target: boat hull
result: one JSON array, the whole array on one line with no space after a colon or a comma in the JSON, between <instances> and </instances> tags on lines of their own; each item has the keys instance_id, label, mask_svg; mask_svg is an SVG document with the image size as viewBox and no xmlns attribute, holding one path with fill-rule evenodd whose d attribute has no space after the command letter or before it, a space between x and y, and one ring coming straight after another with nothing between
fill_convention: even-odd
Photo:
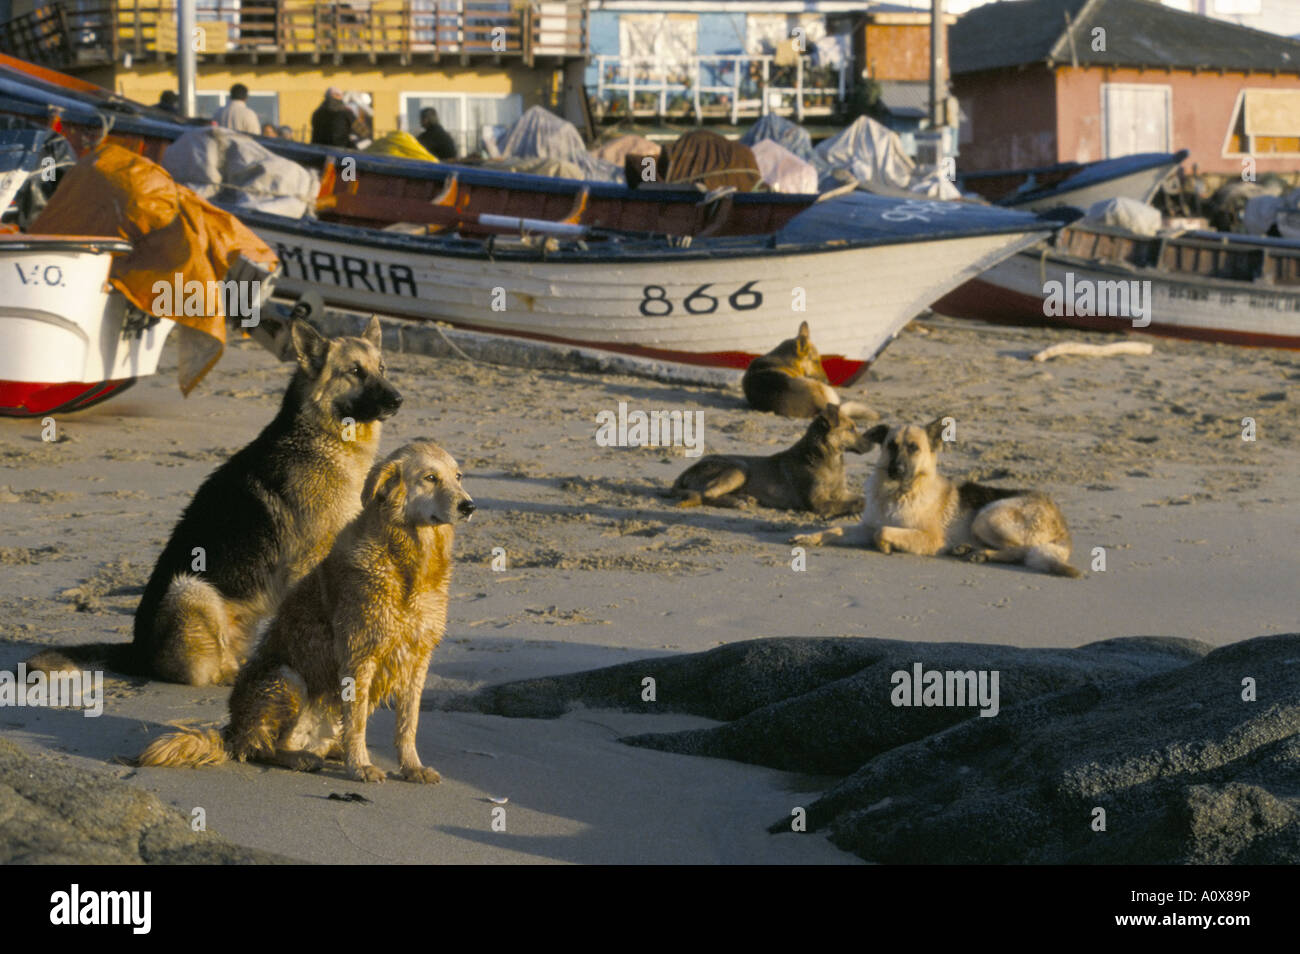
<instances>
[{"instance_id":1,"label":"boat hull","mask_svg":"<svg viewBox=\"0 0 1300 954\"><path fill-rule=\"evenodd\" d=\"M23 415L80 409L123 390L136 378L154 373L173 321L152 318L136 326L129 316L126 298L109 288L107 278L113 253L129 250L130 245L112 240L13 235L0 238L0 292L0 329L6 345L0 352L0 414Z\"/></svg>"},{"instance_id":2,"label":"boat hull","mask_svg":"<svg viewBox=\"0 0 1300 954\"><path fill-rule=\"evenodd\" d=\"M350 228L346 236L261 214L244 220L275 250L283 270L276 288L292 295L315 289L331 306L447 322L458 327L576 345L691 364L741 368L791 334L808 317L832 381L849 382L931 301L1019 248L1041 239L1042 233L1001 233L791 252L759 241L743 252L722 249L562 259L535 253L524 257L428 251L385 240L388 233Z\"/></svg>"},{"instance_id":3,"label":"boat hull","mask_svg":"<svg viewBox=\"0 0 1300 954\"><path fill-rule=\"evenodd\" d=\"M1024 325L1054 325L1096 331L1132 331L1187 339L1266 347L1300 349L1300 289L1221 280L1172 277L1155 269L1134 269L1089 262L1032 250L1010 258L936 302L935 311L956 317ZM1131 317L1096 315L1048 315L1046 286L1052 282L1066 283L1130 281L1150 281L1150 325L1136 328Z\"/></svg>"}]
</instances>

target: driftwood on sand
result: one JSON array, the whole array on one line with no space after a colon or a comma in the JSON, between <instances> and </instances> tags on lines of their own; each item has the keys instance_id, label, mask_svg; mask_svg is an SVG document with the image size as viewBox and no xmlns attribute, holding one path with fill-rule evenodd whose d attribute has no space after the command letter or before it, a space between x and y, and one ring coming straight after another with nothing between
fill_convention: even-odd
<instances>
[{"instance_id":1,"label":"driftwood on sand","mask_svg":"<svg viewBox=\"0 0 1300 954\"><path fill-rule=\"evenodd\" d=\"M1042 362L1063 356L1079 356L1102 357L1118 355L1149 355L1154 351L1150 343L1131 341L1123 341L1104 344L1094 344L1078 342L1065 342L1048 347L1034 354L1032 360L1038 362Z\"/></svg>"}]
</instances>

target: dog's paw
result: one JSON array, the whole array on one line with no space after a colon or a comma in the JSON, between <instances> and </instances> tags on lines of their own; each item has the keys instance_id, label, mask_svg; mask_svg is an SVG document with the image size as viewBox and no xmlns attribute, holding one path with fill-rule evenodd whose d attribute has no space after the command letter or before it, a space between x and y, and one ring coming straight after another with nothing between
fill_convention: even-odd
<instances>
[{"instance_id":1,"label":"dog's paw","mask_svg":"<svg viewBox=\"0 0 1300 954\"><path fill-rule=\"evenodd\" d=\"M309 752L295 752L285 760L286 767L298 772L316 772L321 770L324 763L323 759Z\"/></svg>"},{"instance_id":2,"label":"dog's paw","mask_svg":"<svg viewBox=\"0 0 1300 954\"><path fill-rule=\"evenodd\" d=\"M815 546L821 543L822 536L819 531L814 533L796 535L790 538L789 542L794 545Z\"/></svg>"},{"instance_id":3,"label":"dog's paw","mask_svg":"<svg viewBox=\"0 0 1300 954\"><path fill-rule=\"evenodd\" d=\"M969 544L961 544L954 546L950 552L953 556L962 557L967 556L972 553L974 547Z\"/></svg>"},{"instance_id":4,"label":"dog's paw","mask_svg":"<svg viewBox=\"0 0 1300 954\"><path fill-rule=\"evenodd\" d=\"M972 549L966 556L966 561L975 564L982 564L987 562L987 555L985 551L976 549Z\"/></svg>"},{"instance_id":5,"label":"dog's paw","mask_svg":"<svg viewBox=\"0 0 1300 954\"><path fill-rule=\"evenodd\" d=\"M386 773L382 770L371 764L367 764L350 769L349 774L354 780L367 783L374 783L383 782L386 778Z\"/></svg>"},{"instance_id":6,"label":"dog's paw","mask_svg":"<svg viewBox=\"0 0 1300 954\"><path fill-rule=\"evenodd\" d=\"M409 766L401 769L401 777L407 781L426 784L438 784L441 780L440 774L431 767L421 766Z\"/></svg>"}]
</instances>

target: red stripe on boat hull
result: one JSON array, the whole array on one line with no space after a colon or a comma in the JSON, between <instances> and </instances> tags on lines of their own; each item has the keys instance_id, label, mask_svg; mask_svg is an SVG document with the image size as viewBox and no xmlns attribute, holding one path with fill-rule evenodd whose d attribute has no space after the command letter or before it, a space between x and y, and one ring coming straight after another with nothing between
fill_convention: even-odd
<instances>
[{"instance_id":1,"label":"red stripe on boat hull","mask_svg":"<svg viewBox=\"0 0 1300 954\"><path fill-rule=\"evenodd\" d=\"M464 322L448 322L461 329L509 337L515 337L618 353L688 365L733 368L743 370L759 355L740 351L706 352L691 352L649 347L632 344L574 339L523 331L510 330ZM850 385L868 369L869 361L849 359L838 355L822 355L823 367L831 384L837 386Z\"/></svg>"},{"instance_id":2,"label":"red stripe on boat hull","mask_svg":"<svg viewBox=\"0 0 1300 954\"><path fill-rule=\"evenodd\" d=\"M934 312L954 317L1023 326L1063 326L1089 331L1127 331L1188 340L1208 341L1246 346L1300 350L1300 335L1276 335L1229 329L1218 329L1153 323L1145 328L1134 328L1130 319L1099 317L1044 316L1042 298L1017 292L978 278L969 281L932 305Z\"/></svg>"},{"instance_id":3,"label":"red stripe on boat hull","mask_svg":"<svg viewBox=\"0 0 1300 954\"><path fill-rule=\"evenodd\" d=\"M0 381L0 416L21 417L30 417L56 413L68 413L85 409L119 394L135 383L135 377L95 383L72 382L55 384L8 381Z\"/></svg>"}]
</instances>

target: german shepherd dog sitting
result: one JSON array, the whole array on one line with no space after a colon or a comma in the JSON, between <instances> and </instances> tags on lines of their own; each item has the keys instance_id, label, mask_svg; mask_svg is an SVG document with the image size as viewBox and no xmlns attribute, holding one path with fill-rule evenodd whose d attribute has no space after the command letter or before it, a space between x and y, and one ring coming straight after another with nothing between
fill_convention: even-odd
<instances>
[{"instance_id":1,"label":"german shepherd dog sitting","mask_svg":"<svg viewBox=\"0 0 1300 954\"><path fill-rule=\"evenodd\" d=\"M866 436L884 446L878 462L865 485L866 502L861 523L794 537L792 543L810 545L874 546L885 554L897 551L925 556L946 552L980 562L1022 563L1034 569L1072 578L1082 574L1068 563L1072 543L1064 516L1054 502L1041 492L995 488L969 482L958 485L937 474L937 455L942 445L943 417L925 426L873 427Z\"/></svg>"},{"instance_id":2,"label":"german shepherd dog sitting","mask_svg":"<svg viewBox=\"0 0 1300 954\"><path fill-rule=\"evenodd\" d=\"M782 342L770 352L753 360L742 377L742 387L749 405L754 409L794 418L811 418L827 405L839 405L848 416L867 421L879 420L879 415L860 402L842 402L825 373L819 353L811 341L809 325L805 320L799 327L796 337Z\"/></svg>"},{"instance_id":3,"label":"german shepherd dog sitting","mask_svg":"<svg viewBox=\"0 0 1300 954\"><path fill-rule=\"evenodd\" d=\"M668 495L682 498L678 506L698 506L702 504L736 508L754 503L777 509L810 511L826 518L857 514L863 509L864 497L850 493L846 481L843 452L865 453L875 444L856 429L853 420L835 404L828 404L818 412L797 444L772 456L707 455L681 474Z\"/></svg>"},{"instance_id":4,"label":"german shepherd dog sitting","mask_svg":"<svg viewBox=\"0 0 1300 954\"><path fill-rule=\"evenodd\" d=\"M237 679L229 701L230 723L223 731L187 729L156 739L138 759L138 765L196 766L249 758L300 770L318 770L324 757L343 755L349 776L363 782L384 781L385 773L370 762L366 741L366 720L377 705L396 699L396 743L402 777L412 782L437 783L438 772L421 764L415 743L420 700L432 654L445 631L455 523L469 520L476 507L463 488L456 462L436 444L408 444L374 467L364 485L362 511L338 536L328 556L289 594L259 647Z\"/></svg>"},{"instance_id":5,"label":"german shepherd dog sitting","mask_svg":"<svg viewBox=\"0 0 1300 954\"><path fill-rule=\"evenodd\" d=\"M117 671L198 686L232 683L252 644L259 622L274 612L291 586L309 572L329 550L335 536L357 512L360 492L380 442L381 421L397 412L403 399L385 375L379 321L372 318L362 337L324 338L305 322L295 322L290 330L297 363L278 414L250 444L238 452L203 481L174 529L148 581L134 619L134 638L130 644L91 644L41 652L27 666L54 672L101 659Z\"/></svg>"}]
</instances>

